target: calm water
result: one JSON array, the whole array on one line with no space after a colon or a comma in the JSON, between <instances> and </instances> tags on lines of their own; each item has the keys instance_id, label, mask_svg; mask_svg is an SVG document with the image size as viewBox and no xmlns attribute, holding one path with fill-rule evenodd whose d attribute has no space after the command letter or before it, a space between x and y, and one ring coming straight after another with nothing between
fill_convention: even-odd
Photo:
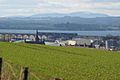
<instances>
[{"instance_id":1,"label":"calm water","mask_svg":"<svg viewBox=\"0 0 120 80\"><path fill-rule=\"evenodd\" d=\"M82 35L91 36L102 36L111 35L116 36L120 36L120 31L65 31L51 30L39 30L39 32L51 32L64 33L78 33L78 35ZM37 32L34 30L10 30L4 29L0 29L0 33L23 33L32 34L30 33L34 34Z\"/></svg>"}]
</instances>

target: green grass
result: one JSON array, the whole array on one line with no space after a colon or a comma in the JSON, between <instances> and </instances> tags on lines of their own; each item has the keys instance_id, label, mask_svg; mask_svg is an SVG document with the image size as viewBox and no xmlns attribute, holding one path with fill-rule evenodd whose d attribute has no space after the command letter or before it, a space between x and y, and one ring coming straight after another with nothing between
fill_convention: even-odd
<instances>
[{"instance_id":1,"label":"green grass","mask_svg":"<svg viewBox=\"0 0 120 80\"><path fill-rule=\"evenodd\" d=\"M55 47L39 45L27 44L6 43L5 43L0 43L0 55L4 60L12 63L13 67L17 70L21 67L18 66L27 66L30 68L30 72L32 72L42 80L48 80L51 78L56 77L60 77L65 79L66 80L120 80L120 53L118 52L102 51L104 50L90 49L77 48L69 47ZM36 79L30 75L29 80L38 80Z\"/></svg>"}]
</instances>

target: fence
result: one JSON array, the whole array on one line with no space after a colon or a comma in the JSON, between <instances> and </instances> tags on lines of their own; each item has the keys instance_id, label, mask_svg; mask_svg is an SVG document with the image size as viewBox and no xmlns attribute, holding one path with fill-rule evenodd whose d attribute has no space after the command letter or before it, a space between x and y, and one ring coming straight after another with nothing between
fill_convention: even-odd
<instances>
[{"instance_id":1,"label":"fence","mask_svg":"<svg viewBox=\"0 0 120 80\"><path fill-rule=\"evenodd\" d=\"M0 80L13 80L13 79L10 79L10 75L13 75L14 79L14 80L24 80L28 80L28 76L30 75L34 77L35 80L42 80L37 76L35 75L37 74L32 73L34 72L29 71L29 67L24 67L20 66L21 68L20 72L18 76L17 75L14 70L14 68L11 64L11 63L7 61L3 61L2 57L1 59L0 57ZM12 71L10 72L13 74L7 74L5 71L3 75L3 64L4 64L10 68L8 72ZM64 80L61 78L51 78L50 75L48 80ZM8 70L6 69L5 69L6 71ZM44 76L47 77L49 76Z\"/></svg>"},{"instance_id":2,"label":"fence","mask_svg":"<svg viewBox=\"0 0 120 80\"><path fill-rule=\"evenodd\" d=\"M20 74L21 75L18 80L28 80L28 69L30 68L26 67L23 67ZM0 58L0 80L6 80L6 77L5 79L6 76L3 76L2 71L3 60L4 59ZM14 77L17 78L16 74L15 74L13 69L11 65L9 63L5 62L6 65L10 68L12 73L13 73ZM8 78L8 80L9 80L9 79Z\"/></svg>"}]
</instances>

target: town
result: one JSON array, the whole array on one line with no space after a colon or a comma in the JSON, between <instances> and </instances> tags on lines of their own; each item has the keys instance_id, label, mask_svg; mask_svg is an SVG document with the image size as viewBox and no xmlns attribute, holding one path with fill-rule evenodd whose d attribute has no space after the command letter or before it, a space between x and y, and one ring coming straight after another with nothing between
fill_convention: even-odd
<instances>
[{"instance_id":1,"label":"town","mask_svg":"<svg viewBox=\"0 0 120 80\"><path fill-rule=\"evenodd\" d=\"M120 80L120 0L0 0L0 80Z\"/></svg>"},{"instance_id":2,"label":"town","mask_svg":"<svg viewBox=\"0 0 120 80\"><path fill-rule=\"evenodd\" d=\"M106 50L115 51L120 51L120 36L114 36L110 35L102 36L85 36L81 35L83 36L76 34L78 33L63 33L57 32L59 33L53 32L39 32L37 29L35 34L16 33L0 33L0 41L8 42L21 43L37 44L41 44L53 46L70 46L84 48L93 48Z\"/></svg>"}]
</instances>

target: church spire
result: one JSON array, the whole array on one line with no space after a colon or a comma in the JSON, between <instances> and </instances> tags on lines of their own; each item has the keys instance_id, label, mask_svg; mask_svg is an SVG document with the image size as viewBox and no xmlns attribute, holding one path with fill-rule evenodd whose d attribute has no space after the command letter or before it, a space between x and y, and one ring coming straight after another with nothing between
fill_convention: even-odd
<instances>
[{"instance_id":1,"label":"church spire","mask_svg":"<svg viewBox=\"0 0 120 80\"><path fill-rule=\"evenodd\" d=\"M36 43L39 42L38 30L36 30Z\"/></svg>"}]
</instances>

